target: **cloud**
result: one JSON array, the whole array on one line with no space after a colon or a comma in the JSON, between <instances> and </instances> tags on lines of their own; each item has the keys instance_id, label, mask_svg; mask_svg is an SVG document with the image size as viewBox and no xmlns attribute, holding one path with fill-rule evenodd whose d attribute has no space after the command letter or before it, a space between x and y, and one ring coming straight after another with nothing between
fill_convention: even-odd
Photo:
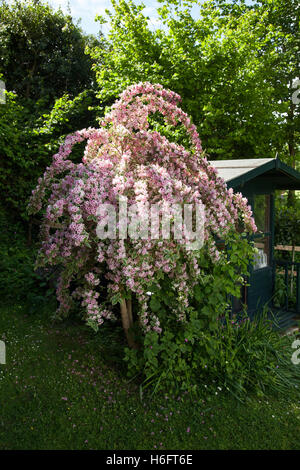
<instances>
[{"instance_id":1,"label":"cloud","mask_svg":"<svg viewBox=\"0 0 300 470\"><path fill-rule=\"evenodd\" d=\"M68 13L68 6L69 4L72 16L76 20L81 19L81 25L85 32L94 34L98 32L101 28L99 24L95 22L96 15L102 15L105 13L105 9L109 8L111 5L109 0L70 0L68 3L68 0L49 0L50 5L51 5L56 9L60 7L64 13Z\"/></svg>"}]
</instances>

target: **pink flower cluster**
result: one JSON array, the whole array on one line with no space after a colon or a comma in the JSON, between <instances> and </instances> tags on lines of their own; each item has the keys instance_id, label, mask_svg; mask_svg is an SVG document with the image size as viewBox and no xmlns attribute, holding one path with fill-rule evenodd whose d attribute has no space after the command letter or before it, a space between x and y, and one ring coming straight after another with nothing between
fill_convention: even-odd
<instances>
[{"instance_id":1,"label":"pink flower cluster","mask_svg":"<svg viewBox=\"0 0 300 470\"><path fill-rule=\"evenodd\" d=\"M139 307L138 315L141 324L146 331L152 328L161 332L159 316L151 313L149 306L149 289L165 275L169 277L178 296L178 305L174 313L180 321L184 321L186 310L189 304L189 291L198 281L201 269L198 263L197 251L187 251L184 233L181 240L167 239L145 239L119 238L102 240L97 237L96 228L100 216L97 211L100 204L110 203L118 210L119 198L126 195L129 205L136 204L141 216L149 204L159 204L161 215L168 210L170 204L204 204L206 219L204 238L209 255L216 262L222 255L216 248L215 237L225 238L231 229L242 223L244 230L251 232L256 230L251 211L246 199L229 189L203 154L198 133L188 116L177 105L181 97L157 84L139 83L126 89L103 120L100 129L84 129L68 136L33 192L30 203L30 212L34 213L45 209L41 228L42 242L38 260L38 265L57 264L62 265L62 273L57 292L57 296L60 303L59 314L67 315L75 298L80 298L87 320L101 324L105 318L112 318L112 310L107 307L109 302L116 303L130 292L135 294ZM171 141L149 127L149 115L158 112L162 114L166 124L183 125L190 139L189 149ZM87 139L82 163L76 164L68 159L74 145ZM102 299L100 295L100 275L106 278L108 296ZM73 280L79 286L72 292L70 287Z\"/></svg>"}]
</instances>

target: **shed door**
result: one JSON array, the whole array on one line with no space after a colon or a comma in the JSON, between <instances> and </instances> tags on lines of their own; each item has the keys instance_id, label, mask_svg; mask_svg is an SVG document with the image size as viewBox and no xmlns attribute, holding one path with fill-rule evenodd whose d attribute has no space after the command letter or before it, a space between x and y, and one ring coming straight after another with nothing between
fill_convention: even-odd
<instances>
[{"instance_id":1,"label":"shed door","mask_svg":"<svg viewBox=\"0 0 300 470\"><path fill-rule=\"evenodd\" d=\"M254 198L254 209L253 207L254 216L258 231L255 236L254 241L258 252L251 271L248 290L248 311L251 317L255 312L259 313L265 305L269 304L272 296L272 276L271 253L271 245L272 241L271 236L271 213L270 194L265 195L256 195Z\"/></svg>"}]
</instances>

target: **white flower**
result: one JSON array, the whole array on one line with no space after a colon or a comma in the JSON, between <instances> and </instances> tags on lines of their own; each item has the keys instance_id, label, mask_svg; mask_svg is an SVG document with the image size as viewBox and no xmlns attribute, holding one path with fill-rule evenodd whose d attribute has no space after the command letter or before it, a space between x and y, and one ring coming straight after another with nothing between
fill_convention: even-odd
<instances>
[{"instance_id":1,"label":"white flower","mask_svg":"<svg viewBox=\"0 0 300 470\"><path fill-rule=\"evenodd\" d=\"M114 128L114 133L119 136L122 137L124 137L130 134L130 131L124 126L120 124Z\"/></svg>"}]
</instances>

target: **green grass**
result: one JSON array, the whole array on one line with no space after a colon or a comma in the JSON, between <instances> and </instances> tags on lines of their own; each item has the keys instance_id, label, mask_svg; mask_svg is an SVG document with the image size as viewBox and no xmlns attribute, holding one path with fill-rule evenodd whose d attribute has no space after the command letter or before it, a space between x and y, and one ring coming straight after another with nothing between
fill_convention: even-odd
<instances>
[{"instance_id":1,"label":"green grass","mask_svg":"<svg viewBox=\"0 0 300 470\"><path fill-rule=\"evenodd\" d=\"M96 335L86 327L70 321L53 326L45 315L27 315L23 305L3 306L0 311L0 338L6 342L7 356L6 365L0 365L0 449L107 449L111 450L172 449L188 450L199 449L300 449L300 397L294 392L282 398L271 397L259 398L251 397L243 405L221 391L204 400L196 400L183 395L176 399L171 396L156 397L151 401L146 395L141 399L138 385L128 381L118 352L111 339L104 341L105 335Z\"/></svg>"}]
</instances>

